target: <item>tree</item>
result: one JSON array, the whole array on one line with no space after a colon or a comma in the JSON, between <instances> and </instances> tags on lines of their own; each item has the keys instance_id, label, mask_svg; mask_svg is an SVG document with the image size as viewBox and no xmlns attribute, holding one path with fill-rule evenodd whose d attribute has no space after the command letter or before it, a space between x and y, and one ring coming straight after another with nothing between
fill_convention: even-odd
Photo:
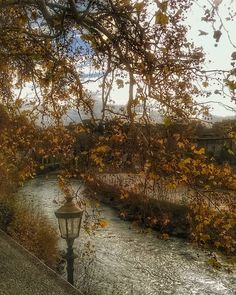
<instances>
[{"instance_id":1,"label":"tree","mask_svg":"<svg viewBox=\"0 0 236 295\"><path fill-rule=\"evenodd\" d=\"M92 114L92 101L84 86L85 82L82 75L82 65L90 63L100 74L102 90L103 119L108 108L109 96L114 81L121 88L127 80L116 76L126 77L129 84L129 94L127 106L127 116L133 122L135 114L134 108L140 103L143 107L143 118L148 117L147 106L147 98L156 102L164 112L173 117L183 116L187 117L191 112L195 117L199 109L192 104L191 93L196 94L197 90L191 83L195 78L195 71L200 70L200 63L203 59L203 55L200 49L193 47L186 39L186 28L182 23L185 12L190 5L190 1L174 1L157 3L158 8L155 14L151 13L148 1L136 2L119 0L115 1L105 1L1 1L1 41L4 46L1 51L2 69L4 80L1 87L6 93L5 97L10 97L11 87L14 83L19 89L27 82L33 83L35 94L38 100L35 107L44 105L46 111L58 119L65 113L66 109L64 102L70 100L69 106L73 102L77 108L83 107Z\"/></svg>"},{"instance_id":2,"label":"tree","mask_svg":"<svg viewBox=\"0 0 236 295\"><path fill-rule=\"evenodd\" d=\"M0 0L0 102L14 118L11 124L19 126L19 120L25 119L24 128L19 127L21 136L16 137L15 152L24 150L26 145L29 152L44 157L56 156L66 158L65 167L73 158L75 130L79 133L87 131L97 140L91 140L94 145L90 149L91 161L96 163L101 172L104 167L103 157L107 161L106 152L111 152L114 144L117 148L113 158L120 162L120 149L131 135L132 144L126 144L132 147L131 156L140 157L140 165L137 172L141 173L150 180L164 179L165 184L174 186L181 185L189 185L196 193L192 207L199 199L204 200L210 206L218 201L213 192L222 187L235 189L235 177L229 167L217 167L204 155L204 150L195 146L184 133L178 131L171 133L174 120L180 125L207 112L207 108L197 102L197 97L204 93L210 79L209 73L204 69L204 54L202 48L196 48L187 38L188 27L184 21L194 0L151 2L144 0L139 2L128 0L91 0L81 1L69 0L65 1L43 0ZM99 136L85 126L80 126L70 129L63 126L63 118L71 107L77 109L79 114L83 111L90 115L93 127L96 123L96 117L93 111L94 101L91 92L85 87L92 80L99 81L101 88L102 113L100 121L105 121L109 115L118 117L119 124L111 128L112 135L107 134ZM220 1L207 1L204 11L203 21L213 25L213 39L218 43L224 28L222 19L218 16ZM128 85L128 97L126 109L118 111L110 106L110 94L115 84L119 88ZM224 76L219 82L227 86L234 100L236 87L234 63L230 69L222 72ZM164 118L165 136L154 128L150 116L149 108L158 110ZM10 142L12 128L4 129L6 136L0 135L2 146ZM85 77L89 66L96 74L94 79ZM27 86L32 88L32 95L28 99L24 93ZM34 132L39 136L34 136L27 120L31 120ZM35 125L36 121L42 121L42 130ZM126 133L122 127L124 121L128 126ZM215 18L220 19L220 26L216 27ZM69 171L66 175L71 176L74 172ZM234 51L231 59L236 60ZM200 83L204 88L196 87ZM45 118L49 118L45 126ZM32 158L32 166L36 165Z\"/></svg>"},{"instance_id":3,"label":"tree","mask_svg":"<svg viewBox=\"0 0 236 295\"><path fill-rule=\"evenodd\" d=\"M75 1L0 1L1 13L1 41L4 48L1 52L2 75L7 83L3 83L1 88L5 97L10 97L12 83L20 89L29 81L33 84L37 101L35 108L42 110L37 105L45 106L44 110L58 119L67 111L63 101L78 108L84 108L93 117L91 96L85 89L86 82L83 76L83 66L89 63L101 74L96 78L101 81L101 99L103 103L102 110L104 119L109 108L109 97L114 81L120 88L127 82L129 86L129 94L126 114L132 122L135 116L135 106L141 104L143 118L148 117L148 102L152 100L159 109L170 117L195 116L199 115L199 104L195 102L194 98L205 91L196 88L193 82L202 78L204 88L208 85L210 77L201 64L204 59L203 54L199 48L195 48L186 38L187 27L183 23L192 4L199 3L193 0L177 1L157 1L151 4L146 0L139 2L127 0ZM203 14L202 21L212 24L213 38L218 45L222 34L226 33L232 45L235 46L220 13L221 1L210 1L203 4ZM232 99L234 99L235 83L234 61L231 69L224 71L219 71L224 77L218 78L218 82L228 87ZM226 18L228 22L234 20L233 7ZM232 60L235 60L235 52L232 52ZM15 76L17 72L17 81Z\"/></svg>"}]
</instances>

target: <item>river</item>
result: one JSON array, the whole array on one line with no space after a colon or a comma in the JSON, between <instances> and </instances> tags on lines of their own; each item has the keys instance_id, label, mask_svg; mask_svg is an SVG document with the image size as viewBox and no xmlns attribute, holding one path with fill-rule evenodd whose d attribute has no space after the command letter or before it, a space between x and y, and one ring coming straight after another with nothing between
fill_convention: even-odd
<instances>
[{"instance_id":1,"label":"river","mask_svg":"<svg viewBox=\"0 0 236 295\"><path fill-rule=\"evenodd\" d=\"M146 295L167 294L186 295L190 294L205 295L211 294L236 295L236 273L235 269L230 273L224 270L216 270L211 266L207 264L209 258L209 254L180 239L175 238L171 238L165 241L158 238L156 231L149 231L145 233L139 228L134 226L129 222L120 220L116 211L102 204L98 207L101 212L101 217L108 221L108 226L104 228L100 228L90 235L82 228L80 236L74 243L75 252L79 255L75 262L75 286L80 289L83 293L91 295ZM58 228L57 222L54 213L58 206L53 200L61 197L62 195L57 185L56 176L50 175L46 181L44 177L38 177L27 182L25 186L20 189L18 194L34 204L32 205L45 214L53 225ZM65 249L67 244L60 238L59 248ZM79 182L73 181L73 186L79 186ZM65 272L61 275L65 276Z\"/></svg>"}]
</instances>

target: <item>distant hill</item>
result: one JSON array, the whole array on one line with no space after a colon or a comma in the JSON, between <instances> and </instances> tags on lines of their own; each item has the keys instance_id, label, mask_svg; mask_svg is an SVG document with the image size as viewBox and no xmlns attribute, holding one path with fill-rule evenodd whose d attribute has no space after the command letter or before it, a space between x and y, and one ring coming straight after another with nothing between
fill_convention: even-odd
<instances>
[{"instance_id":1,"label":"distant hill","mask_svg":"<svg viewBox=\"0 0 236 295\"><path fill-rule=\"evenodd\" d=\"M213 123L220 122L227 120L236 120L236 115L234 116L218 116L212 115L207 118L203 118L206 119L207 119L208 122L209 120L209 123Z\"/></svg>"},{"instance_id":2,"label":"distant hill","mask_svg":"<svg viewBox=\"0 0 236 295\"><path fill-rule=\"evenodd\" d=\"M63 121L65 125L67 125L71 123L79 123L82 121L80 120L85 120L90 119L90 115L85 113L82 109L79 112L75 109L70 109L67 113L67 114L63 116ZM202 118L207 126L211 127L213 123L229 120L236 120L236 115L234 116L220 116L210 115L212 116L204 117ZM111 104L107 106L113 111L111 112L107 112L107 118L112 119L117 114L125 114L126 110L126 105L118 104ZM163 121L163 117L157 109L154 109L150 108L149 111L151 120L157 123L162 123ZM95 119L100 119L102 115L102 104L99 100L95 100L93 111ZM48 116L44 116L43 118L41 117L38 118L38 124L42 126L42 124L46 126L50 124L51 120ZM137 119L142 116L142 111L141 107L137 107L136 109ZM22 108L27 110L27 107Z\"/></svg>"}]
</instances>

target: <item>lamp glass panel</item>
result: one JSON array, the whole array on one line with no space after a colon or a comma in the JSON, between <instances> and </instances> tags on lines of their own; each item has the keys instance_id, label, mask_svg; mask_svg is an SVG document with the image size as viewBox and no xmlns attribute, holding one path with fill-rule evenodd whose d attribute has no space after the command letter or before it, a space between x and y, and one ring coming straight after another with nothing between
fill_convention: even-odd
<instances>
[{"instance_id":1,"label":"lamp glass panel","mask_svg":"<svg viewBox=\"0 0 236 295\"><path fill-rule=\"evenodd\" d=\"M67 237L67 232L66 219L62 218L58 218L59 227L61 235L62 238L66 239Z\"/></svg>"},{"instance_id":2,"label":"lamp glass panel","mask_svg":"<svg viewBox=\"0 0 236 295\"><path fill-rule=\"evenodd\" d=\"M67 239L69 238L74 239L78 237L79 235L81 219L80 217L78 218L58 218L59 227L61 235L62 238Z\"/></svg>"},{"instance_id":3,"label":"lamp glass panel","mask_svg":"<svg viewBox=\"0 0 236 295\"><path fill-rule=\"evenodd\" d=\"M73 238L73 239L77 238L79 234L80 218L70 218L68 219L67 220L68 236L68 238Z\"/></svg>"}]
</instances>

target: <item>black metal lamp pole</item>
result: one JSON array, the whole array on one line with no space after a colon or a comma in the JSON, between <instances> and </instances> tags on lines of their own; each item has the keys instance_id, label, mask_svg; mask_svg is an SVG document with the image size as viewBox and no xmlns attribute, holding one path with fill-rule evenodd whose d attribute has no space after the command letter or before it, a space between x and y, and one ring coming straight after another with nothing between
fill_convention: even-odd
<instances>
[{"instance_id":1,"label":"black metal lamp pole","mask_svg":"<svg viewBox=\"0 0 236 295\"><path fill-rule=\"evenodd\" d=\"M67 241L67 251L66 255L67 265L67 279L69 283L73 285L74 283L74 276L73 278L74 270L74 259L76 258L73 251L73 244L74 240L70 239L68 240Z\"/></svg>"},{"instance_id":2,"label":"black metal lamp pole","mask_svg":"<svg viewBox=\"0 0 236 295\"><path fill-rule=\"evenodd\" d=\"M74 254L73 249L73 244L75 239L78 238L80 229L83 212L73 201L73 198L67 198L65 204L55 211L55 214L58 220L61 237L66 240L67 244L67 252L65 256L67 263L67 279L69 283L73 285L74 283L74 279L73 275L74 271L74 260L77 256Z\"/></svg>"}]
</instances>

